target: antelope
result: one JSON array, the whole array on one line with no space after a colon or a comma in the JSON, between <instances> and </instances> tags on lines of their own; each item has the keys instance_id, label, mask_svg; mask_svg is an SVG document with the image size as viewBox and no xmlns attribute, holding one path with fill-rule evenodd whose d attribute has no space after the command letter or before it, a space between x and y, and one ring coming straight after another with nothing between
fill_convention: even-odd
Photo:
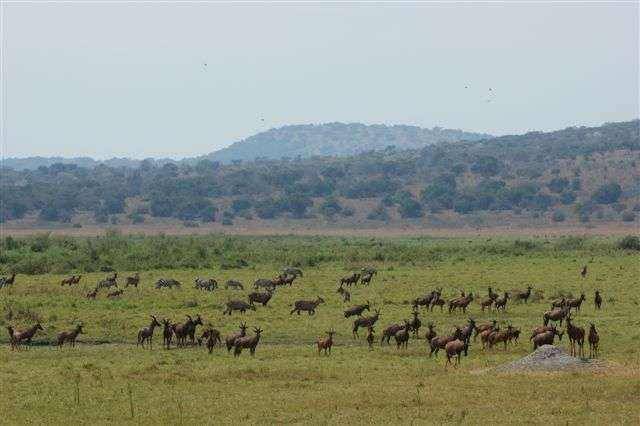
<instances>
[{"instance_id":1,"label":"antelope","mask_svg":"<svg viewBox=\"0 0 640 426\"><path fill-rule=\"evenodd\" d=\"M380 314L380 310L376 310L374 315L367 317L359 317L354 321L352 331L354 338L358 338L358 327L367 327L375 325L379 318Z\"/></svg>"},{"instance_id":2,"label":"antelope","mask_svg":"<svg viewBox=\"0 0 640 426\"><path fill-rule=\"evenodd\" d=\"M581 306L582 302L586 299L584 292L583 294L582 292L579 298L569 299L565 302L569 307L570 308L574 308L578 311L580 311Z\"/></svg>"},{"instance_id":3,"label":"antelope","mask_svg":"<svg viewBox=\"0 0 640 426\"><path fill-rule=\"evenodd\" d=\"M87 292L86 298L89 299L95 299L97 295L98 291L98 290L97 286L96 288L88 293Z\"/></svg>"},{"instance_id":4,"label":"antelope","mask_svg":"<svg viewBox=\"0 0 640 426\"><path fill-rule=\"evenodd\" d=\"M120 290L118 290L111 292L107 294L107 297L112 299L115 298L120 297L124 292L123 288L122 290L121 288Z\"/></svg>"},{"instance_id":5,"label":"antelope","mask_svg":"<svg viewBox=\"0 0 640 426\"><path fill-rule=\"evenodd\" d=\"M462 309L464 313L466 313L466 309L467 307L473 299L473 295L474 294L470 293L466 296L464 296L450 301L448 306L449 308L449 313L457 309Z\"/></svg>"},{"instance_id":6,"label":"antelope","mask_svg":"<svg viewBox=\"0 0 640 426\"><path fill-rule=\"evenodd\" d=\"M287 285L291 286L296 279L297 279L298 275L292 274L290 275L286 274L282 280L283 285Z\"/></svg>"},{"instance_id":7,"label":"antelope","mask_svg":"<svg viewBox=\"0 0 640 426\"><path fill-rule=\"evenodd\" d=\"M365 304L356 305L344 311L344 315L346 319L347 318L351 316L360 315L366 310L369 311L370 309L370 304L368 300Z\"/></svg>"},{"instance_id":8,"label":"antelope","mask_svg":"<svg viewBox=\"0 0 640 426\"><path fill-rule=\"evenodd\" d=\"M14 271L11 276L7 277L1 277L0 280L0 288L2 288L4 286L9 287L7 286L13 285L15 281L16 274Z\"/></svg>"},{"instance_id":9,"label":"antelope","mask_svg":"<svg viewBox=\"0 0 640 426\"><path fill-rule=\"evenodd\" d=\"M599 346L599 335L594 324L590 322L590 327L588 336L588 340L590 352L590 358L598 358Z\"/></svg>"},{"instance_id":10,"label":"antelope","mask_svg":"<svg viewBox=\"0 0 640 426\"><path fill-rule=\"evenodd\" d=\"M556 308L550 311L544 312L543 317L543 323L545 326L548 325L549 321L559 321L561 326L564 319L568 315L570 311L570 307L566 306L562 308Z\"/></svg>"},{"instance_id":11,"label":"antelope","mask_svg":"<svg viewBox=\"0 0 640 426\"><path fill-rule=\"evenodd\" d=\"M411 326L408 320L404 320L404 326L393 335L396 341L397 349L399 349L402 347L406 349L408 345L408 343L411 331Z\"/></svg>"},{"instance_id":12,"label":"antelope","mask_svg":"<svg viewBox=\"0 0 640 426\"><path fill-rule=\"evenodd\" d=\"M555 327L551 330L540 333L536 335L531 339L533 342L533 350L535 350L539 347L545 345L552 345L556 335L561 338L561 334L558 334L557 330Z\"/></svg>"},{"instance_id":13,"label":"antelope","mask_svg":"<svg viewBox=\"0 0 640 426\"><path fill-rule=\"evenodd\" d=\"M532 330L532 333L529 340L532 340L536 335L541 334L547 332L553 332L553 334L558 336L560 341L562 340L563 332L558 332L556 326L538 326Z\"/></svg>"},{"instance_id":14,"label":"antelope","mask_svg":"<svg viewBox=\"0 0 640 426\"><path fill-rule=\"evenodd\" d=\"M254 283L254 289L264 288L265 289L270 289L274 290L275 289L275 285L273 281L268 279L261 279L263 278L256 280Z\"/></svg>"},{"instance_id":15,"label":"antelope","mask_svg":"<svg viewBox=\"0 0 640 426\"><path fill-rule=\"evenodd\" d=\"M98 282L97 287L98 288L103 288L118 287L117 278L117 273L114 272L112 276L110 276L105 279Z\"/></svg>"},{"instance_id":16,"label":"antelope","mask_svg":"<svg viewBox=\"0 0 640 426\"><path fill-rule=\"evenodd\" d=\"M126 277L126 281L125 286L126 287L132 286L137 288L140 280L139 273L137 272L132 276L130 276Z\"/></svg>"},{"instance_id":17,"label":"antelope","mask_svg":"<svg viewBox=\"0 0 640 426\"><path fill-rule=\"evenodd\" d=\"M163 345L166 349L170 349L171 342L173 337L173 329L171 323L169 319L165 318L162 322L163 328Z\"/></svg>"},{"instance_id":18,"label":"antelope","mask_svg":"<svg viewBox=\"0 0 640 426\"><path fill-rule=\"evenodd\" d=\"M491 323L489 323L481 324L475 327L474 341L476 341L478 335L482 333L483 331L487 330L491 330L495 329L497 324L497 320L493 319Z\"/></svg>"},{"instance_id":19,"label":"antelope","mask_svg":"<svg viewBox=\"0 0 640 426\"><path fill-rule=\"evenodd\" d=\"M487 309L488 309L490 313L492 310L492 306L494 303L494 299L487 297L480 302L481 310L483 312Z\"/></svg>"},{"instance_id":20,"label":"antelope","mask_svg":"<svg viewBox=\"0 0 640 426\"><path fill-rule=\"evenodd\" d=\"M70 286L75 283L75 277L73 274L71 277L65 278L61 280L61 286L68 285Z\"/></svg>"},{"instance_id":21,"label":"antelope","mask_svg":"<svg viewBox=\"0 0 640 426\"><path fill-rule=\"evenodd\" d=\"M431 339L430 343L430 351L429 358L433 355L437 356L438 351L441 349L445 349L447 343L451 342L455 340L460 339L461 335L461 331L459 327L456 327L453 335L447 336L437 336Z\"/></svg>"},{"instance_id":22,"label":"antelope","mask_svg":"<svg viewBox=\"0 0 640 426\"><path fill-rule=\"evenodd\" d=\"M194 322L195 323L191 316L186 315L187 321L182 324L172 324L171 327L176 337L176 343L178 347L184 346L186 338L189 334L193 326L195 330Z\"/></svg>"},{"instance_id":23,"label":"antelope","mask_svg":"<svg viewBox=\"0 0 640 426\"><path fill-rule=\"evenodd\" d=\"M581 271L581 277L584 278L586 277L588 271L587 270L587 265L584 265Z\"/></svg>"},{"instance_id":24,"label":"antelope","mask_svg":"<svg viewBox=\"0 0 640 426\"><path fill-rule=\"evenodd\" d=\"M40 323L36 323L36 324L26 330L22 331L16 331L10 326L6 327L9 332L11 345L12 349L18 349L20 344L24 341L24 343L29 344L31 343L31 340L38 330L44 331Z\"/></svg>"},{"instance_id":25,"label":"antelope","mask_svg":"<svg viewBox=\"0 0 640 426\"><path fill-rule=\"evenodd\" d=\"M439 306L442 312L445 304L445 300L440 297L440 294L436 294L436 295L432 301L431 300L430 308L429 308L432 313L434 306Z\"/></svg>"},{"instance_id":26,"label":"antelope","mask_svg":"<svg viewBox=\"0 0 640 426\"><path fill-rule=\"evenodd\" d=\"M192 321L187 330L187 336L190 338L191 344L195 344L195 337L196 327L199 325L203 325L203 323L200 315L198 314L196 317L196 319Z\"/></svg>"},{"instance_id":27,"label":"antelope","mask_svg":"<svg viewBox=\"0 0 640 426\"><path fill-rule=\"evenodd\" d=\"M418 316L419 314L418 310L413 310L412 312L413 318L410 320L409 325L410 329L414 334L414 335L417 339L419 330L420 329L422 324Z\"/></svg>"},{"instance_id":28,"label":"antelope","mask_svg":"<svg viewBox=\"0 0 640 426\"><path fill-rule=\"evenodd\" d=\"M513 331L513 327L510 325L508 325L507 329L503 331L497 331L494 333L490 334L488 341L489 341L489 347L492 348L496 343L503 342L504 344L504 350L506 351L509 338Z\"/></svg>"},{"instance_id":29,"label":"antelope","mask_svg":"<svg viewBox=\"0 0 640 426\"><path fill-rule=\"evenodd\" d=\"M243 315L247 310L251 310L255 311L256 307L253 305L240 300L231 300L226 303L226 308L223 312L223 316L225 314L231 315L233 311L238 311Z\"/></svg>"},{"instance_id":30,"label":"antelope","mask_svg":"<svg viewBox=\"0 0 640 426\"><path fill-rule=\"evenodd\" d=\"M343 303L351 300L351 294L345 289L341 286L337 288L337 293L341 295L343 299Z\"/></svg>"},{"instance_id":31,"label":"antelope","mask_svg":"<svg viewBox=\"0 0 640 426\"><path fill-rule=\"evenodd\" d=\"M467 343L468 343L470 339L472 334L476 328L476 324L474 319L470 318L468 320L468 324L461 329L460 339Z\"/></svg>"},{"instance_id":32,"label":"antelope","mask_svg":"<svg viewBox=\"0 0 640 426\"><path fill-rule=\"evenodd\" d=\"M67 341L71 347L75 347L76 339L78 335L83 333L83 326L80 322L74 329L69 331L65 331L58 333L57 338L57 345L60 349Z\"/></svg>"},{"instance_id":33,"label":"antelope","mask_svg":"<svg viewBox=\"0 0 640 426\"><path fill-rule=\"evenodd\" d=\"M520 329L512 328L509 332L508 339L508 343L510 343L513 341L514 344L518 344L518 340L521 333L521 331Z\"/></svg>"},{"instance_id":34,"label":"antelope","mask_svg":"<svg viewBox=\"0 0 640 426\"><path fill-rule=\"evenodd\" d=\"M236 339L238 338L245 337L247 328L248 328L245 323L240 323L240 331L232 334L226 337L225 341L226 345L228 351L230 351L233 346Z\"/></svg>"},{"instance_id":35,"label":"antelope","mask_svg":"<svg viewBox=\"0 0 640 426\"><path fill-rule=\"evenodd\" d=\"M199 339L200 342L205 338L207 339L206 344L209 354L211 354L215 345L221 342L220 332L216 329L209 327L202 335Z\"/></svg>"},{"instance_id":36,"label":"antelope","mask_svg":"<svg viewBox=\"0 0 640 426\"><path fill-rule=\"evenodd\" d=\"M503 312L505 311L507 302L510 296L509 295L506 291L502 297L498 297L495 301L495 307L496 311L502 310Z\"/></svg>"},{"instance_id":37,"label":"antelope","mask_svg":"<svg viewBox=\"0 0 640 426\"><path fill-rule=\"evenodd\" d=\"M228 289L243 290L244 288L242 283L238 281L234 280L227 280L225 284L225 289Z\"/></svg>"},{"instance_id":38,"label":"antelope","mask_svg":"<svg viewBox=\"0 0 640 426\"><path fill-rule=\"evenodd\" d=\"M301 311L307 311L309 315L315 314L316 307L325 302L322 298L318 296L316 300L312 301L304 300L299 300L294 303L294 306L290 313L290 315L296 312L299 316Z\"/></svg>"},{"instance_id":39,"label":"antelope","mask_svg":"<svg viewBox=\"0 0 640 426\"><path fill-rule=\"evenodd\" d=\"M77 284L81 280L82 276L83 275L78 275L73 277L73 284Z\"/></svg>"},{"instance_id":40,"label":"antelope","mask_svg":"<svg viewBox=\"0 0 640 426\"><path fill-rule=\"evenodd\" d=\"M332 329L326 332L328 338L318 338L317 340L318 354L320 355L323 350L325 355L330 355L333 342L333 336L337 333Z\"/></svg>"},{"instance_id":41,"label":"antelope","mask_svg":"<svg viewBox=\"0 0 640 426\"><path fill-rule=\"evenodd\" d=\"M250 293L248 296L249 303L252 305L256 302L262 304L262 306L267 306L268 303L271 299L273 295L273 291L269 288L266 293L254 292Z\"/></svg>"},{"instance_id":42,"label":"antelope","mask_svg":"<svg viewBox=\"0 0 640 426\"><path fill-rule=\"evenodd\" d=\"M425 306L429 307L429 306L436 296L438 291L434 290L429 293L421 297L419 297L413 300L412 303L413 308L417 309L420 306Z\"/></svg>"},{"instance_id":43,"label":"antelope","mask_svg":"<svg viewBox=\"0 0 640 426\"><path fill-rule=\"evenodd\" d=\"M576 343L579 347L580 356L583 356L583 351L585 332L583 328L576 326L572 324L571 316L569 314L566 318L566 331L568 335L570 341L571 349L571 355L576 357Z\"/></svg>"},{"instance_id":44,"label":"antelope","mask_svg":"<svg viewBox=\"0 0 640 426\"><path fill-rule=\"evenodd\" d=\"M528 286L526 290L527 291L524 291L516 290L513 295L514 300L519 301L524 301L526 304L531 294L532 288L531 286Z\"/></svg>"},{"instance_id":45,"label":"antelope","mask_svg":"<svg viewBox=\"0 0 640 426\"><path fill-rule=\"evenodd\" d=\"M467 356L468 354L468 341L463 341L459 339L456 339L445 344L444 350L445 350L447 356L447 360L445 364L445 369L450 364L453 357L456 357L456 361L455 368L457 368L460 364L461 359L461 355L464 351L464 355Z\"/></svg>"},{"instance_id":46,"label":"antelope","mask_svg":"<svg viewBox=\"0 0 640 426\"><path fill-rule=\"evenodd\" d=\"M566 306L567 302L566 298L565 297L561 297L561 298L556 299L551 302L551 309L558 308L562 308Z\"/></svg>"},{"instance_id":47,"label":"antelope","mask_svg":"<svg viewBox=\"0 0 640 426\"><path fill-rule=\"evenodd\" d=\"M155 327L161 325L157 320L155 316L151 315L152 320L149 326L143 328L139 330L137 337L137 346L141 345L144 350L144 343L148 341L148 347L152 349L152 340Z\"/></svg>"},{"instance_id":48,"label":"antelope","mask_svg":"<svg viewBox=\"0 0 640 426\"><path fill-rule=\"evenodd\" d=\"M425 335L425 339L428 344L433 338L437 336L437 334L434 328L435 327L433 323L430 323L427 325L428 329Z\"/></svg>"},{"instance_id":49,"label":"antelope","mask_svg":"<svg viewBox=\"0 0 640 426\"><path fill-rule=\"evenodd\" d=\"M360 283L363 285L369 285L373 277L373 274L369 273L363 273L360 279Z\"/></svg>"},{"instance_id":50,"label":"antelope","mask_svg":"<svg viewBox=\"0 0 640 426\"><path fill-rule=\"evenodd\" d=\"M492 300L496 300L499 296L499 294L494 292L492 288L492 287L489 286L488 289L488 298Z\"/></svg>"},{"instance_id":51,"label":"antelope","mask_svg":"<svg viewBox=\"0 0 640 426\"><path fill-rule=\"evenodd\" d=\"M494 334L498 333L500 331L499 327L493 327L485 330L480 333L480 336L482 344L482 349L485 350L489 345L490 347L490 340Z\"/></svg>"},{"instance_id":52,"label":"antelope","mask_svg":"<svg viewBox=\"0 0 640 426\"><path fill-rule=\"evenodd\" d=\"M595 309L599 310L601 309L602 301L603 301L599 291L597 289L595 292L594 299L594 303Z\"/></svg>"},{"instance_id":53,"label":"antelope","mask_svg":"<svg viewBox=\"0 0 640 426\"><path fill-rule=\"evenodd\" d=\"M388 344L390 343L390 338L394 336L395 336L396 333L404 328L404 325L395 323L397 324L392 324L388 326L383 330L381 340L381 347L386 340L387 345Z\"/></svg>"},{"instance_id":54,"label":"antelope","mask_svg":"<svg viewBox=\"0 0 640 426\"><path fill-rule=\"evenodd\" d=\"M259 342L261 334L263 330L259 328L254 328L255 336L251 337L246 336L237 338L234 342L234 357L239 357L243 349L249 349L252 356L256 355L255 354L255 350Z\"/></svg>"},{"instance_id":55,"label":"antelope","mask_svg":"<svg viewBox=\"0 0 640 426\"><path fill-rule=\"evenodd\" d=\"M354 285L352 284L357 284L359 279L361 275L355 272L351 274L351 275L343 277L340 279L339 283L341 286L345 284L349 286Z\"/></svg>"},{"instance_id":56,"label":"antelope","mask_svg":"<svg viewBox=\"0 0 640 426\"><path fill-rule=\"evenodd\" d=\"M375 339L374 332L374 327L372 326L368 326L367 328L368 332L366 338L367 343L369 348L369 350L373 350L373 344Z\"/></svg>"},{"instance_id":57,"label":"antelope","mask_svg":"<svg viewBox=\"0 0 640 426\"><path fill-rule=\"evenodd\" d=\"M292 267L286 267L281 271L286 275L291 275L295 277L302 277L303 275L303 273L301 269Z\"/></svg>"}]
</instances>

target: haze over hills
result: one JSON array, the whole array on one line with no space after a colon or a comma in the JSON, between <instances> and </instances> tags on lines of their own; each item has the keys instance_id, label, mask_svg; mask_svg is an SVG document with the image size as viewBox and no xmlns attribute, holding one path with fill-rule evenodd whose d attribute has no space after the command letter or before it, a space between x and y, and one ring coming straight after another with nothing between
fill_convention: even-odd
<instances>
[{"instance_id":1,"label":"haze over hills","mask_svg":"<svg viewBox=\"0 0 640 426\"><path fill-rule=\"evenodd\" d=\"M258 158L279 159L284 157L293 158L306 158L314 156L346 156L368 151L375 151L394 146L398 149L415 149L439 142L474 141L491 137L491 135L436 127L429 129L404 125L366 125L358 123L327 123L323 124L291 125L268 130L234 143L227 147L200 157L179 160L165 159L149 159L145 161L161 165L168 163L194 163L203 158L224 163L228 163L234 160L250 161ZM56 163L65 164L73 164L83 167L93 168L101 164L113 167L138 167L143 160L124 158L114 158L100 161L87 157L66 158L58 157L38 157L4 159L3 166L17 170L36 169L41 166L50 166Z\"/></svg>"}]
</instances>

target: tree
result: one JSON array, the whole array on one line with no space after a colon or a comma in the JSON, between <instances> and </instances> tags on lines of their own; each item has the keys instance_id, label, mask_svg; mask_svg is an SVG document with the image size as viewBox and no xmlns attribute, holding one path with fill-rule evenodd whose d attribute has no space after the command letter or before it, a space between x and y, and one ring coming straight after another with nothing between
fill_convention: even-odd
<instances>
[{"instance_id":1,"label":"tree","mask_svg":"<svg viewBox=\"0 0 640 426\"><path fill-rule=\"evenodd\" d=\"M499 173L501 168L500 163L495 157L489 156L480 156L471 166L471 171L475 173L479 174L485 177L489 177L494 176Z\"/></svg>"},{"instance_id":2,"label":"tree","mask_svg":"<svg viewBox=\"0 0 640 426\"><path fill-rule=\"evenodd\" d=\"M617 202L620 197L622 193L622 189L618 183L610 183L603 185L596 190L592 196L593 201L599 204L612 204Z\"/></svg>"},{"instance_id":3,"label":"tree","mask_svg":"<svg viewBox=\"0 0 640 426\"><path fill-rule=\"evenodd\" d=\"M422 206L419 202L412 198L406 197L400 201L398 210L402 218L418 218L423 216Z\"/></svg>"}]
</instances>

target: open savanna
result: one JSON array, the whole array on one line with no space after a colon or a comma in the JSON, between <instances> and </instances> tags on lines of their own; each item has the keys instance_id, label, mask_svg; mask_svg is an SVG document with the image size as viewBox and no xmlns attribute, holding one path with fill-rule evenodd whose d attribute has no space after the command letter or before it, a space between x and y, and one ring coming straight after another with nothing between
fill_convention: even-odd
<instances>
[{"instance_id":1,"label":"open savanna","mask_svg":"<svg viewBox=\"0 0 640 426\"><path fill-rule=\"evenodd\" d=\"M381 239L294 237L205 237L199 239L113 236L90 243L82 239L5 241L2 265L4 272L28 268L57 270L59 266L40 262L57 258L62 265L59 273L18 275L13 286L0 290L1 324L21 328L39 320L44 327L29 350L10 351L5 330L0 336L1 423L164 424L265 423L361 424L378 423L467 423L638 424L640 420L640 389L639 252L619 249L614 238L564 238L517 240L399 238ZM419 339L411 339L407 351L376 343L370 352L361 333L359 340L351 338L352 319L345 319L342 312L347 307L336 292L338 278L363 265L375 266L379 272L369 287L352 287L352 304L368 301L382 313L375 330L378 340L384 326L410 317L410 300L440 286L446 299L458 294L460 288L484 296L488 285L503 291L530 285L545 296L525 304L508 303L506 313L482 313L474 300L468 314L420 311L422 323L435 322L438 334L449 333L454 324L462 325L470 316L481 322L496 318L524 329L520 344L483 351L478 343L472 345L460 368L444 368L445 355L428 358L423 328ZM539 324L550 299L561 292L588 296L580 312L574 315L576 324L585 327L593 321L601 335L600 355L608 367L597 371L536 374L494 374L486 370L530 353L529 330ZM241 320L265 330L254 358L247 353L236 359L221 347L209 355L204 348L162 350L161 329L156 330L153 351L135 347L137 329L149 324L149 314L182 322L186 314L199 314L225 335L236 330ZM246 297L255 278L273 277L284 264L299 263L305 274L290 287L279 288L268 307L229 317L222 314L226 300ZM83 297L106 272L85 272L101 262L114 267L122 278L133 272L131 256L140 263L141 288L128 288L119 300L106 300L104 289L95 301ZM147 238L160 238L165 244L166 263L174 264L171 258L185 256L186 246L202 244L216 253L210 262L207 253L199 253L209 267L158 269L154 260L140 255L140 251L156 244ZM81 320L86 328L75 349L58 349L49 344L57 332L69 328ZM210 293L193 289L194 277L215 277L220 284L232 277L245 283L245 291L219 289ZM295 299L325 298L314 316L288 314ZM313 344L330 327L338 331L331 357L319 356ZM159 277L174 278L183 283L180 290L156 289L152 286ZM60 281L70 271L84 275L77 287L60 287ZM604 296L603 310L595 312L592 301L596 287ZM249 265L236 270L225 267L234 258L243 258ZM89 244L95 254L83 259L84 244ZM583 280L578 272L585 263L590 273ZM34 246L42 257L26 260ZM57 249L72 243L77 247L70 252ZM569 345L565 336L560 345Z\"/></svg>"}]
</instances>

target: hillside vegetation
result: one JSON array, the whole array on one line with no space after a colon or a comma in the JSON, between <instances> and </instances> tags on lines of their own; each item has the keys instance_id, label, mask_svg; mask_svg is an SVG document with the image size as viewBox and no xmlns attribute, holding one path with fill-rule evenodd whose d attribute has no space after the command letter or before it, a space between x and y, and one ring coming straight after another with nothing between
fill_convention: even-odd
<instances>
[{"instance_id":1,"label":"hillside vegetation","mask_svg":"<svg viewBox=\"0 0 640 426\"><path fill-rule=\"evenodd\" d=\"M81 225L85 221L104 223L142 223L161 218L171 218L195 227L198 221L219 221L229 225L253 220L268 221L280 218L307 220L322 218L328 224L381 224L411 222L420 224L465 223L477 226L503 220L532 224L566 222L618 221L633 222L640 207L640 174L637 169L640 158L639 120L590 128L571 128L549 133L534 132L518 136L507 136L487 140L443 143L407 150L393 148L346 157L318 157L294 160L259 160L228 165L204 159L195 164L165 164L161 166L145 161L136 169L101 165L92 169L60 164L24 171L2 170L0 218L4 221L58 222Z\"/></svg>"}]
</instances>

